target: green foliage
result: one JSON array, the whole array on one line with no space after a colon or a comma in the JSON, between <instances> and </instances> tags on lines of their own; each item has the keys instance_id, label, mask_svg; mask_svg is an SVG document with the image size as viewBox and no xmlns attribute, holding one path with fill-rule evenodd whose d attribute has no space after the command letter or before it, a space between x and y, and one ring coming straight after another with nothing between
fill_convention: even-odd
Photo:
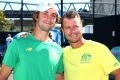
<instances>
[{"instance_id":1,"label":"green foliage","mask_svg":"<svg viewBox=\"0 0 120 80\"><path fill-rule=\"evenodd\" d=\"M12 27L13 24L10 24L6 17L5 18L4 14L2 10L0 10L0 31L9 31Z\"/></svg>"}]
</instances>

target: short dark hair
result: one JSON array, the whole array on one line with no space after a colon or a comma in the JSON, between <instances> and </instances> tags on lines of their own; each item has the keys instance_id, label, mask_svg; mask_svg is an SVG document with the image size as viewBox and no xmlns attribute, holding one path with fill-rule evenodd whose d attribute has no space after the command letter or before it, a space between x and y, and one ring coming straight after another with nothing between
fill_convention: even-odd
<instances>
[{"instance_id":1,"label":"short dark hair","mask_svg":"<svg viewBox=\"0 0 120 80\"><path fill-rule=\"evenodd\" d=\"M67 12L62 16L61 21L62 26L63 26L63 22L64 18L68 18L69 19L77 17L80 18L81 21L81 18L78 12L74 10L71 10Z\"/></svg>"},{"instance_id":2,"label":"short dark hair","mask_svg":"<svg viewBox=\"0 0 120 80\"><path fill-rule=\"evenodd\" d=\"M67 12L63 15L62 19L63 18L64 19L65 18L72 19L70 18L80 17L79 13L78 12L74 10L71 10Z\"/></svg>"}]
</instances>

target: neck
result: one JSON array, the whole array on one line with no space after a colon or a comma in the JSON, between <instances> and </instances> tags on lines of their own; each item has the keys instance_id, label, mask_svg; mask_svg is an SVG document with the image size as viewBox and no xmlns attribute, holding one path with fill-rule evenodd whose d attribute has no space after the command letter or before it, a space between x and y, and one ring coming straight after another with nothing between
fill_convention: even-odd
<instances>
[{"instance_id":1,"label":"neck","mask_svg":"<svg viewBox=\"0 0 120 80\"><path fill-rule=\"evenodd\" d=\"M35 27L34 31L32 33L33 36L37 39L43 42L47 41L49 38L48 34L49 36L49 32L46 32L41 30L37 27Z\"/></svg>"},{"instance_id":2,"label":"neck","mask_svg":"<svg viewBox=\"0 0 120 80\"><path fill-rule=\"evenodd\" d=\"M78 48L82 46L83 44L84 46L85 40L83 37L79 42L74 43L70 43L71 47L74 48Z\"/></svg>"}]
</instances>

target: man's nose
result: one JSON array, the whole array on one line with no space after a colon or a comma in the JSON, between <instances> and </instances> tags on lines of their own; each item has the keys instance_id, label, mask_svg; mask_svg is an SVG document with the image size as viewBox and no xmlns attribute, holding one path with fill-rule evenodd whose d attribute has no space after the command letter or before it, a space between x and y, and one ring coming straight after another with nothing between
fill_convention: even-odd
<instances>
[{"instance_id":1,"label":"man's nose","mask_svg":"<svg viewBox=\"0 0 120 80\"><path fill-rule=\"evenodd\" d=\"M49 19L51 19L51 15L48 14L47 17Z\"/></svg>"},{"instance_id":2,"label":"man's nose","mask_svg":"<svg viewBox=\"0 0 120 80\"><path fill-rule=\"evenodd\" d=\"M77 30L73 27L71 30L71 32L75 32Z\"/></svg>"}]
</instances>

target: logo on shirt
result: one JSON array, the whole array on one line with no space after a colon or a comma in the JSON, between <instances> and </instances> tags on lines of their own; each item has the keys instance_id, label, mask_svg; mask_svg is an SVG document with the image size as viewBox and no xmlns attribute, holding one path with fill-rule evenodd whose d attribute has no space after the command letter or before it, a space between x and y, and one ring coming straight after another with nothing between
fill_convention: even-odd
<instances>
[{"instance_id":1,"label":"logo on shirt","mask_svg":"<svg viewBox=\"0 0 120 80\"><path fill-rule=\"evenodd\" d=\"M115 67L119 65L119 63L115 62L113 66Z\"/></svg>"},{"instance_id":2,"label":"logo on shirt","mask_svg":"<svg viewBox=\"0 0 120 80\"><path fill-rule=\"evenodd\" d=\"M82 57L81 58L81 63L90 63L92 55L89 53L83 53Z\"/></svg>"},{"instance_id":3,"label":"logo on shirt","mask_svg":"<svg viewBox=\"0 0 120 80\"><path fill-rule=\"evenodd\" d=\"M31 52L32 50L32 48L27 48L26 51Z\"/></svg>"}]
</instances>

